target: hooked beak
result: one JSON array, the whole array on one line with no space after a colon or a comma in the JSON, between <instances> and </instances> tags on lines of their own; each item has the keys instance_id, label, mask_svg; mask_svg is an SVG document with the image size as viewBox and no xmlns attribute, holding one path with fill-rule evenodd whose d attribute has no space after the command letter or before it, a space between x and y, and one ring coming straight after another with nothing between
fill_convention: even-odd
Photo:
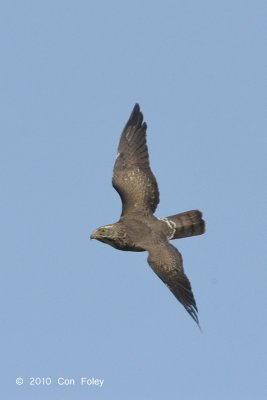
<instances>
[{"instance_id":1,"label":"hooked beak","mask_svg":"<svg viewBox=\"0 0 267 400\"><path fill-rule=\"evenodd\" d=\"M92 233L90 236L91 241L93 239L97 239L97 231L93 231L95 232L92 232Z\"/></svg>"}]
</instances>

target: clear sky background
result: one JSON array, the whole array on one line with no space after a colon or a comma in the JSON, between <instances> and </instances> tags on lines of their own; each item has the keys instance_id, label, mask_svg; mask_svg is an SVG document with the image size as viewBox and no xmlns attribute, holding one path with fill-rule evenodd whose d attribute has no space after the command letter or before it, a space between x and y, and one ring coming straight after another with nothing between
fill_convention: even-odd
<instances>
[{"instance_id":1,"label":"clear sky background","mask_svg":"<svg viewBox=\"0 0 267 400\"><path fill-rule=\"evenodd\" d=\"M0 2L1 74L0 78L1 186L1 399L117 399L156 400L166 398L189 400L262 400L267 398L266 360L267 248L266 87L266 1L117 1L10 1ZM101 225L114 222L119 218L121 206L119 197L111 185L112 170L120 134L135 102L139 102L148 125L148 141L151 165L159 184L162 199L156 215L163 216L197 208L203 211L207 225L206 235L181 240L174 243L183 254L185 270L191 281L198 306L202 334L188 314L151 270L146 261L146 253L126 253L89 239L91 231ZM103 387L80 386L80 377L104 379ZM29 377L51 377L52 385L29 386ZM59 386L56 381L60 377L76 379L75 386ZM22 387L15 384L17 376L25 379Z\"/></svg>"}]
</instances>

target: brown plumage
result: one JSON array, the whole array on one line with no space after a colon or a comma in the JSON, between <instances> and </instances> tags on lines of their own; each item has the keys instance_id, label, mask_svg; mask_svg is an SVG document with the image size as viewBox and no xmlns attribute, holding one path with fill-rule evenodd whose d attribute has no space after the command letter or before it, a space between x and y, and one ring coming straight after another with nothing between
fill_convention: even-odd
<instances>
[{"instance_id":1,"label":"brown plumage","mask_svg":"<svg viewBox=\"0 0 267 400\"><path fill-rule=\"evenodd\" d=\"M203 234L205 229L205 224L202 218L202 213L198 210L193 210L166 217L176 224L176 229L174 235L171 239L176 239L188 237Z\"/></svg>"},{"instance_id":2,"label":"brown plumage","mask_svg":"<svg viewBox=\"0 0 267 400\"><path fill-rule=\"evenodd\" d=\"M122 202L122 211L120 219L117 223L103 226L92 233L91 237L108 244L120 250L131 251L148 251L148 263L159 277L168 287L185 308L194 320L198 323L197 308L190 282L184 272L182 257L176 248L167 241L202 234L206 230L201 211L194 210L162 218L157 218L153 215L159 202L159 192L157 182L150 168L148 150L146 140L146 132L147 126L144 120L138 104L136 104L121 136L113 172L112 184L119 194Z\"/></svg>"}]
</instances>

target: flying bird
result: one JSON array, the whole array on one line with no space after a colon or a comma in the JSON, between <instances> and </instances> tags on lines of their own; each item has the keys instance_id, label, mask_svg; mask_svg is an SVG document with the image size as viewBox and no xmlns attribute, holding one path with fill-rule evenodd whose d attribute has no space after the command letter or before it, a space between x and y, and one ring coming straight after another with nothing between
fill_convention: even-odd
<instances>
[{"instance_id":1,"label":"flying bird","mask_svg":"<svg viewBox=\"0 0 267 400\"><path fill-rule=\"evenodd\" d=\"M122 203L122 212L118 222L100 227L91 234L91 239L95 239L110 245L119 250L140 252L148 251L148 262L153 270L166 285L199 326L197 305L192 291L190 282L184 272L182 257L176 247L169 243L170 240L203 234L205 230L205 224L200 211L196 210L189 211L162 218L157 218L154 213L159 203L159 191L156 179L151 170L146 139L147 124L143 120L143 115L138 104L136 104L122 132L113 172L112 184L120 196Z\"/></svg>"}]
</instances>

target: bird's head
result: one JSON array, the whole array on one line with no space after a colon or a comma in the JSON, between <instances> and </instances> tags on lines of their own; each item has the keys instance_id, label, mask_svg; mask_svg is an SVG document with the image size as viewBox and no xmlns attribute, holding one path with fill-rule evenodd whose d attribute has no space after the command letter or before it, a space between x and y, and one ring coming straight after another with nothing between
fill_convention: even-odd
<instances>
[{"instance_id":1,"label":"bird's head","mask_svg":"<svg viewBox=\"0 0 267 400\"><path fill-rule=\"evenodd\" d=\"M100 227L94 231L92 233L90 237L91 239L95 239L102 242L110 245L117 248L118 243L117 242L119 238L119 230L117 226L117 224L110 224L112 225L107 225Z\"/></svg>"}]
</instances>

